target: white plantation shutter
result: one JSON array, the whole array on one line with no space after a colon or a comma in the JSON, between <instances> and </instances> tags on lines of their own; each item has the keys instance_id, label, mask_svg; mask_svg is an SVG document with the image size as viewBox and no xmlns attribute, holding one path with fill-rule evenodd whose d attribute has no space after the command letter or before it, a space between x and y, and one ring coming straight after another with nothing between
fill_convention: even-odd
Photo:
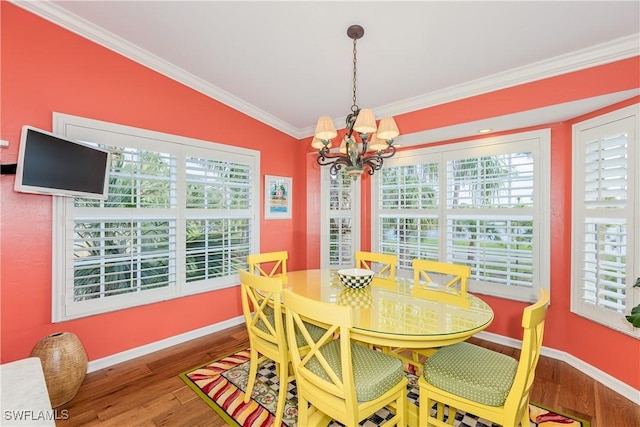
<instances>
[{"instance_id":1,"label":"white plantation shutter","mask_svg":"<svg viewBox=\"0 0 640 427\"><path fill-rule=\"evenodd\" d=\"M630 330L630 326L623 317L635 303L632 285L638 275L638 243L632 229L638 230L638 177L636 171L640 164L637 147L638 111L637 107L628 108L580 123L574 126L573 258L572 278L572 311L617 329Z\"/></svg>"},{"instance_id":2,"label":"white plantation shutter","mask_svg":"<svg viewBox=\"0 0 640 427\"><path fill-rule=\"evenodd\" d=\"M379 230L377 234L378 251L398 256L398 268L408 270L412 268L412 260L418 258L423 259L438 260L439 256L438 229L440 218L440 166L438 162L427 162L420 164L414 164L383 168L380 172L380 181L378 193L379 199Z\"/></svg>"},{"instance_id":3,"label":"white plantation shutter","mask_svg":"<svg viewBox=\"0 0 640 427\"><path fill-rule=\"evenodd\" d=\"M374 182L377 189L373 192L375 216L374 233L375 249L399 256L399 269L410 275L413 259L427 259L471 266L472 273L469 285L472 291L527 301L536 300L539 288L549 288L549 226L549 131L535 131L466 143L446 145L399 153L386 164Z\"/></svg>"},{"instance_id":4,"label":"white plantation shutter","mask_svg":"<svg viewBox=\"0 0 640 427\"><path fill-rule=\"evenodd\" d=\"M250 165L241 163L194 157L186 157L186 186L187 192L186 208L191 209L204 209L211 210L218 209L234 211L248 211L251 207L251 185L252 173Z\"/></svg>"},{"instance_id":5,"label":"white plantation shutter","mask_svg":"<svg viewBox=\"0 0 640 427\"><path fill-rule=\"evenodd\" d=\"M381 188L385 189L380 194L380 206L384 209L400 209L404 210L413 209L433 209L438 208L439 202L439 167L438 163L428 163L422 164L383 168Z\"/></svg>"},{"instance_id":6,"label":"white plantation shutter","mask_svg":"<svg viewBox=\"0 0 640 427\"><path fill-rule=\"evenodd\" d=\"M175 222L157 218L140 221L95 218L91 219L74 220L74 233L73 266L75 281L73 292L73 301L84 301L142 291L153 288L167 287L175 282L175 271L176 259L175 250L169 250L168 242L175 241Z\"/></svg>"},{"instance_id":7,"label":"white plantation shutter","mask_svg":"<svg viewBox=\"0 0 640 427\"><path fill-rule=\"evenodd\" d=\"M446 225L447 261L471 266L472 272L471 278L482 282L508 286L533 287L534 254L533 241L535 231L533 226L534 204L534 153L529 151L498 154L451 160L447 161L447 221Z\"/></svg>"},{"instance_id":8,"label":"white plantation shutter","mask_svg":"<svg viewBox=\"0 0 640 427\"><path fill-rule=\"evenodd\" d=\"M195 282L233 275L239 269L245 267L246 256L250 253L251 233L251 210L253 201L252 188L252 168L247 164L203 158L186 157L186 235L197 238L187 238L185 258L187 282Z\"/></svg>"},{"instance_id":9,"label":"white plantation shutter","mask_svg":"<svg viewBox=\"0 0 640 427\"><path fill-rule=\"evenodd\" d=\"M615 129L622 123L612 123L596 130L583 131L582 138L591 140L584 145L584 201L586 209L609 208L623 208L627 205L628 193L628 161L627 157L629 138L628 133L620 129ZM614 135L599 137L604 132L605 136L609 132Z\"/></svg>"},{"instance_id":10,"label":"white plantation shutter","mask_svg":"<svg viewBox=\"0 0 640 427\"><path fill-rule=\"evenodd\" d=\"M246 268L246 254L257 250L259 239L258 216L254 200L257 196L259 155L252 151L59 114L57 124L65 136L108 147L113 153L108 200L55 198L54 223L64 224L54 230L54 320L64 320L178 297L199 292L237 285L237 269Z\"/></svg>"},{"instance_id":11,"label":"white plantation shutter","mask_svg":"<svg viewBox=\"0 0 640 427\"><path fill-rule=\"evenodd\" d=\"M322 198L321 215L322 219L321 228L321 266L326 267L353 267L355 263L354 253L359 247L359 229L356 225L359 221L359 206L360 202L358 185L360 181L355 181L345 173L340 173L333 178L326 167L321 170L321 190Z\"/></svg>"},{"instance_id":12,"label":"white plantation shutter","mask_svg":"<svg viewBox=\"0 0 640 427\"><path fill-rule=\"evenodd\" d=\"M529 151L515 152L451 160L447 161L447 206L451 209L484 209L531 208L533 204L534 178L534 166L533 153Z\"/></svg>"}]
</instances>

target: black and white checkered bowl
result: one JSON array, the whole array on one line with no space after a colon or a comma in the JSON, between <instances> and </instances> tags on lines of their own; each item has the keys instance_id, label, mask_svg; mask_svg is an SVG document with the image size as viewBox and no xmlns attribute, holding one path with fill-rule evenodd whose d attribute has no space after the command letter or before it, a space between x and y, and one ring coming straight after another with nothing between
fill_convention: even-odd
<instances>
[{"instance_id":1,"label":"black and white checkered bowl","mask_svg":"<svg viewBox=\"0 0 640 427\"><path fill-rule=\"evenodd\" d=\"M367 287L371 282L374 275L373 271L366 269L354 268L349 269L344 269L338 270L338 274L340 279L341 284L347 288L354 289L362 289Z\"/></svg>"}]
</instances>

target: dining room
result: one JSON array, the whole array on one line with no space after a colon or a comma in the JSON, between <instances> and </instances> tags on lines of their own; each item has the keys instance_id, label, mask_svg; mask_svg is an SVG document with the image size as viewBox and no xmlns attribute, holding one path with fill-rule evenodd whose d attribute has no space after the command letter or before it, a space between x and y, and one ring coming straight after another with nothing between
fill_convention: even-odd
<instances>
[{"instance_id":1,"label":"dining room","mask_svg":"<svg viewBox=\"0 0 640 427\"><path fill-rule=\"evenodd\" d=\"M214 411L178 375L249 348L238 271L248 269L248 255L287 252L286 291L352 310L350 333L354 342L399 360L419 378L425 362L439 350L468 341L518 357L523 344L523 313L548 292L546 323L531 401L602 426L604 417L631 422L640 404L639 330L632 311L640 302L639 238L640 153L637 147L640 94L639 20L605 19L605 11L624 17L635 2L592 2L594 20L624 32L591 40L560 55L467 83L394 108L389 100L368 106L377 70L374 51L388 47L373 25L348 33L351 20L317 46L341 70L338 99L347 98L325 121L316 109L311 120L292 128L205 85L203 81L174 67L90 21L104 7L133 7L126 20L151 12L141 2L79 3L1 1L2 40L0 226L1 362L5 364L27 358L42 338L63 331L77 335L88 358L87 377L76 397L56 408L69 409L71 417L56 424L80 425L149 410L175 426L181 421L167 414L185 402L204 420ZM114 159L109 181L111 194L105 199L85 199L15 190L18 176L7 167L21 162L22 131L25 124L69 141L83 141L109 150ZM357 254L363 252L394 256L392 282L376 277L360 294L342 284L337 270L359 268ZM449 302L434 296L419 268L422 260L467 268L464 306L456 305L455 291L445 291ZM113 407L107 395L95 395L112 373L124 382L128 368L167 401L153 403L138 384ZM237 81L267 87L273 65L257 81L243 75ZM604 409L609 401L622 402L626 416ZM245 18L261 22L263 2ZM376 111L372 123L357 102ZM292 89L269 98L295 98ZM222 1L219 17L234 6ZM179 417L197 424L182 407ZM469 54L470 68L481 61ZM234 39L226 33L214 40ZM545 385L552 397L542 398Z\"/></svg>"}]
</instances>

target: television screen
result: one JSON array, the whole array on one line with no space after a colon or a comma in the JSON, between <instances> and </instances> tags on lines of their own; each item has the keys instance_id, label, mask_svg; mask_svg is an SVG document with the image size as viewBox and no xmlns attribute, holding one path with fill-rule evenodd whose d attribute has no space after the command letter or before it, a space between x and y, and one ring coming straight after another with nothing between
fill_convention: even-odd
<instances>
[{"instance_id":1,"label":"television screen","mask_svg":"<svg viewBox=\"0 0 640 427\"><path fill-rule=\"evenodd\" d=\"M20 192L77 197L86 197L102 199L106 199L108 194L110 161L111 155L109 151L90 146L86 144L57 136L49 132L25 125L22 129L14 189Z\"/></svg>"}]
</instances>

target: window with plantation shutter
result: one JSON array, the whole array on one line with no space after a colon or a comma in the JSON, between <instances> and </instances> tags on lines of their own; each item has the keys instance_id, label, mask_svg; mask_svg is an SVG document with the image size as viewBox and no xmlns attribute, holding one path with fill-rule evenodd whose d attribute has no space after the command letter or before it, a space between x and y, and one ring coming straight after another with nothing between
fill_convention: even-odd
<instances>
[{"instance_id":1,"label":"window with plantation shutter","mask_svg":"<svg viewBox=\"0 0 640 427\"><path fill-rule=\"evenodd\" d=\"M447 219L446 226L447 262L470 265L472 271L471 278L482 282L508 286L529 288L533 287L534 250L533 245L534 229L533 225L534 207L534 153L527 151L488 155L460 159L456 157L446 161L447 175L446 183Z\"/></svg>"},{"instance_id":2,"label":"window with plantation shutter","mask_svg":"<svg viewBox=\"0 0 640 427\"><path fill-rule=\"evenodd\" d=\"M186 157L186 234L187 238L185 259L187 283L219 278L236 274L237 270L246 266L245 259L250 252L252 207L252 169L250 165L235 162L193 157Z\"/></svg>"},{"instance_id":3,"label":"window with plantation shutter","mask_svg":"<svg viewBox=\"0 0 640 427\"><path fill-rule=\"evenodd\" d=\"M640 175L636 172L640 164L640 151L638 145L639 112L636 105L585 121L574 125L573 148L573 222L572 311L595 321L625 332L635 333L624 317L640 301L631 286L640 275L640 266L638 261L640 242L636 234L640 227L640 198Z\"/></svg>"},{"instance_id":4,"label":"window with plantation shutter","mask_svg":"<svg viewBox=\"0 0 640 427\"><path fill-rule=\"evenodd\" d=\"M321 235L321 265L326 268L333 267L355 267L354 253L359 249L359 228L355 225L359 223L359 207L360 203L358 181L355 181L345 173L340 173L336 176L331 176L328 169L322 168L321 173L322 214Z\"/></svg>"},{"instance_id":5,"label":"window with plantation shutter","mask_svg":"<svg viewBox=\"0 0 640 427\"><path fill-rule=\"evenodd\" d=\"M238 285L237 270L246 267L246 255L259 247L258 210L254 202L258 194L259 154L254 151L65 115L54 114L54 130L67 137L110 149L113 153L108 198L104 200L54 197L54 322L150 303L200 292Z\"/></svg>"},{"instance_id":6,"label":"window with plantation shutter","mask_svg":"<svg viewBox=\"0 0 640 427\"><path fill-rule=\"evenodd\" d=\"M395 166L391 163L380 171L381 181L377 193L379 197L379 230L377 234L378 252L398 255L398 269L407 271L412 269L412 262L415 258L434 260L439 260L439 249L438 234L440 219L440 162L427 159L422 159L423 163Z\"/></svg>"},{"instance_id":7,"label":"window with plantation shutter","mask_svg":"<svg viewBox=\"0 0 640 427\"><path fill-rule=\"evenodd\" d=\"M536 300L539 288L548 288L549 274L549 182L550 166L549 157L550 135L548 130L530 132L476 141L401 152L387 162L374 181L372 193L372 208L374 217L372 241L375 251L398 255L400 274L411 275L413 259L425 259L467 265L473 270L469 286L471 291L526 301Z\"/></svg>"}]
</instances>

